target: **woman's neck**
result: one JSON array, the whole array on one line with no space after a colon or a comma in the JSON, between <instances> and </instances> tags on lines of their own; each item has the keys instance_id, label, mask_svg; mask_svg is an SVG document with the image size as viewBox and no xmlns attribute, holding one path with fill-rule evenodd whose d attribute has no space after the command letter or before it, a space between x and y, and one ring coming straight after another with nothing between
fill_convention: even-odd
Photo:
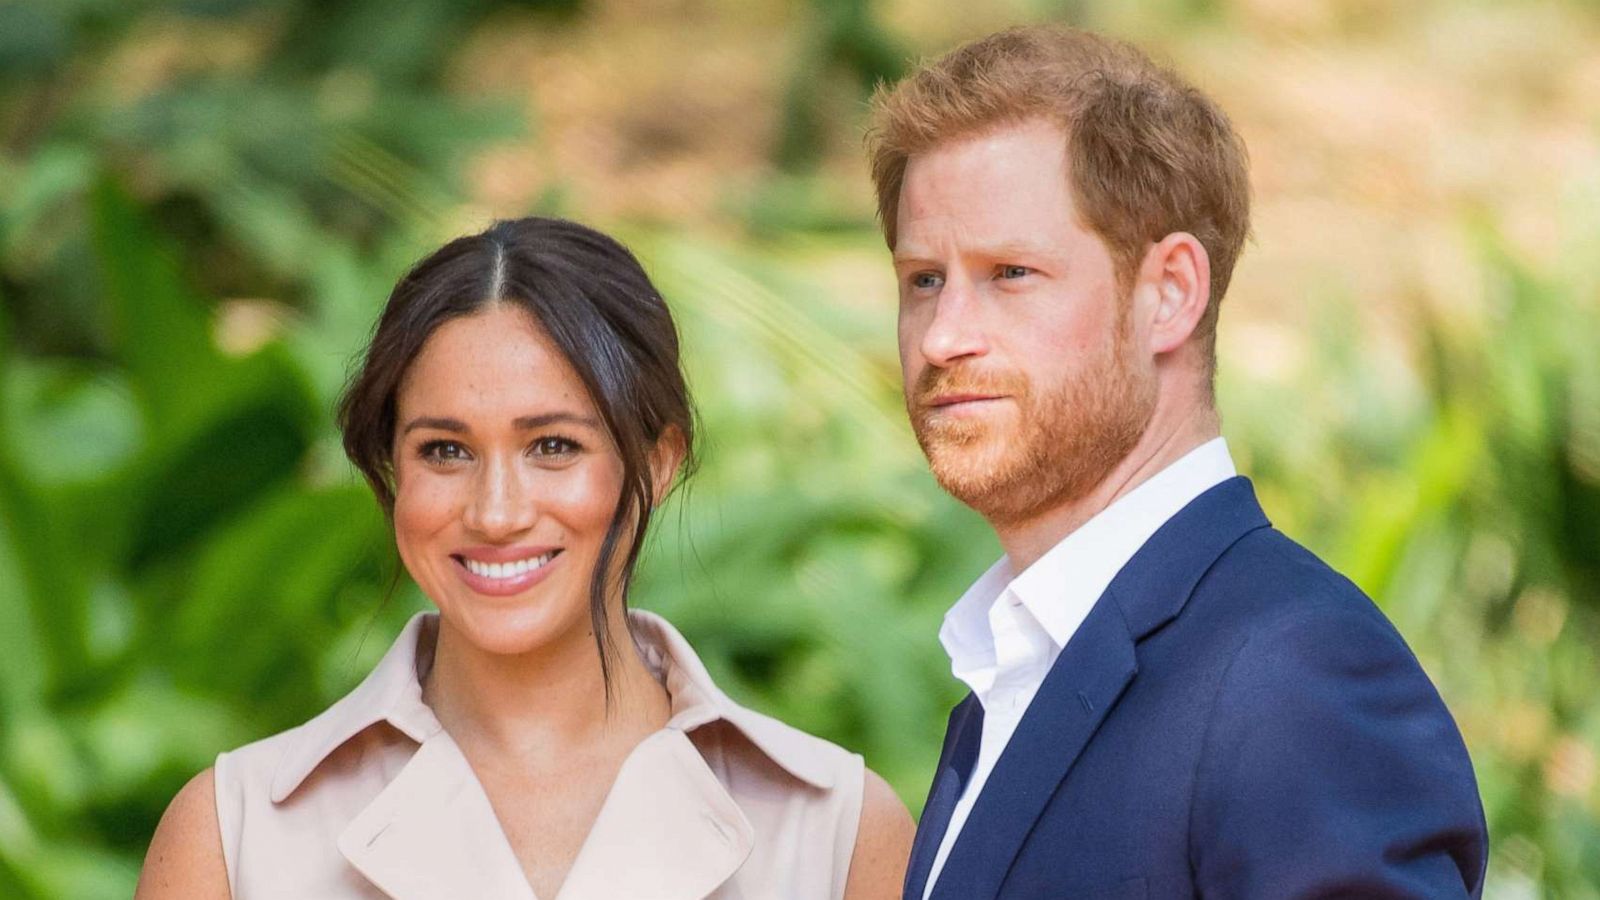
<instances>
[{"instance_id":1,"label":"woman's neck","mask_svg":"<svg viewBox=\"0 0 1600 900\"><path fill-rule=\"evenodd\" d=\"M615 741L630 748L648 734L664 726L670 715L667 693L639 656L620 610L608 619L612 630L611 702L608 710L599 654L592 633L585 629L528 654L511 655L491 653L480 649L441 617L433 665L424 683L424 699L457 743L486 748L524 760L548 759L580 747L590 751Z\"/></svg>"}]
</instances>

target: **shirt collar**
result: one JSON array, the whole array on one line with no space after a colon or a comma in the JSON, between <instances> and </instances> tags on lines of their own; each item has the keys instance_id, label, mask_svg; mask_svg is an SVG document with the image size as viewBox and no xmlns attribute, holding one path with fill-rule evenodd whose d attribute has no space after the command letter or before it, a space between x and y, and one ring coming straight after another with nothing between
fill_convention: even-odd
<instances>
[{"instance_id":1,"label":"shirt collar","mask_svg":"<svg viewBox=\"0 0 1600 900\"><path fill-rule=\"evenodd\" d=\"M312 720L298 727L274 774L271 797L276 804L288 798L328 756L364 729L385 721L419 744L441 731L443 727L423 700L421 683L431 665L438 627L438 613L419 613L413 616L381 661L357 688ZM629 619L636 643L646 662L668 691L671 717L666 727L687 733L716 721L727 721L765 756L800 780L825 790L834 786L834 762L816 750L815 739L780 722L736 704L715 686L704 666L682 635L659 615L631 609Z\"/></svg>"},{"instance_id":2,"label":"shirt collar","mask_svg":"<svg viewBox=\"0 0 1600 900\"><path fill-rule=\"evenodd\" d=\"M996 652L993 634L988 615L990 609L1001 596L1013 578L1009 558L1003 555L962 595L946 614L939 634L940 640L959 674L996 665Z\"/></svg>"},{"instance_id":3,"label":"shirt collar","mask_svg":"<svg viewBox=\"0 0 1600 900\"><path fill-rule=\"evenodd\" d=\"M1058 649L1064 647L1109 583L1159 527L1206 490L1237 474L1224 438L1218 437L1192 450L1121 497L1056 544L1027 569L1013 577L1010 559L1004 556L979 578L947 613L939 637L957 670L968 670L994 664L994 640L987 615L991 607L1009 593L1044 629Z\"/></svg>"}]
</instances>

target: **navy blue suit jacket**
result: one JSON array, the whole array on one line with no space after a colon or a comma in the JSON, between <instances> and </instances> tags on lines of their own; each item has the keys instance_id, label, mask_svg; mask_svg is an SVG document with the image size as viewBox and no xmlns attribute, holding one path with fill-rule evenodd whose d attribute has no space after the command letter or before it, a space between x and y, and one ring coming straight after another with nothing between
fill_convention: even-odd
<instances>
[{"instance_id":1,"label":"navy blue suit jacket","mask_svg":"<svg viewBox=\"0 0 1600 900\"><path fill-rule=\"evenodd\" d=\"M1399 634L1361 590L1269 525L1246 478L1232 478L1204 493L1163 526L1117 575L1055 662L980 794L934 886L934 900L1009 898L1148 898L1475 897L1481 893L1488 839L1471 763L1452 717ZM944 747L912 852L905 890L906 900L921 900L933 858L977 754L983 710L971 694L952 711Z\"/></svg>"}]
</instances>

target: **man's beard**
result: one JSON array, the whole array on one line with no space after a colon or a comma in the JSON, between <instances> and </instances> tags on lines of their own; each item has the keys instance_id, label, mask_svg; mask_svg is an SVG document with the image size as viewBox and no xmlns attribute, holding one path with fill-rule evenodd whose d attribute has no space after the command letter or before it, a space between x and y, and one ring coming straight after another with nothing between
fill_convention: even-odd
<instances>
[{"instance_id":1,"label":"man's beard","mask_svg":"<svg viewBox=\"0 0 1600 900\"><path fill-rule=\"evenodd\" d=\"M1120 323L1105 354L1061 384L1040 389L1022 372L982 373L961 368L925 368L907 404L916 437L940 486L998 527L1025 522L1057 506L1079 500L1097 487L1137 444L1153 414L1156 401L1153 380L1140 378L1132 363L1126 323ZM941 416L926 404L934 396L950 394L1007 395L1017 404L1018 423L1014 429L995 429L993 422Z\"/></svg>"}]
</instances>

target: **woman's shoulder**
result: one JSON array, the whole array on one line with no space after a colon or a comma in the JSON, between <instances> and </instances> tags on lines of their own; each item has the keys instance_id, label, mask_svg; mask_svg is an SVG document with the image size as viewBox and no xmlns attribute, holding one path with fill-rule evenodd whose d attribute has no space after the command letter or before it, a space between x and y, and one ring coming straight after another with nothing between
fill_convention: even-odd
<instances>
[{"instance_id":1,"label":"woman's shoulder","mask_svg":"<svg viewBox=\"0 0 1600 900\"><path fill-rule=\"evenodd\" d=\"M306 722L218 754L211 770L216 793L221 797L252 789L264 795L272 793L271 785L278 770L321 720L333 711L331 707Z\"/></svg>"},{"instance_id":2,"label":"woman's shoulder","mask_svg":"<svg viewBox=\"0 0 1600 900\"><path fill-rule=\"evenodd\" d=\"M219 799L240 791L263 795L278 804L324 768L349 768L344 758L366 759L372 756L373 745L404 744L414 747L441 727L422 700L418 667L419 648L431 648L431 638L424 632L433 626L430 617L420 614L412 619L372 671L352 690L308 721L220 754L214 767Z\"/></svg>"},{"instance_id":3,"label":"woman's shoulder","mask_svg":"<svg viewBox=\"0 0 1600 900\"><path fill-rule=\"evenodd\" d=\"M230 891L215 803L214 769L208 768L192 778L176 795L163 815L150 844L135 893L136 900L153 900L170 897L197 898L229 896Z\"/></svg>"},{"instance_id":4,"label":"woman's shoulder","mask_svg":"<svg viewBox=\"0 0 1600 900\"><path fill-rule=\"evenodd\" d=\"M791 835L786 848L765 847L755 868L793 887L803 877L811 895L836 897L875 897L893 894L902 876L914 826L904 804L885 780L867 768L861 754L732 700L713 683L705 665L680 632L659 615L635 611L629 615L646 662L665 679L673 711L672 725L684 731L742 809L757 833Z\"/></svg>"},{"instance_id":5,"label":"woman's shoulder","mask_svg":"<svg viewBox=\"0 0 1600 900\"><path fill-rule=\"evenodd\" d=\"M723 720L734 727L743 738L767 760L802 781L821 789L840 789L859 794L864 770L864 758L859 754L777 718L727 700L721 712Z\"/></svg>"},{"instance_id":6,"label":"woman's shoulder","mask_svg":"<svg viewBox=\"0 0 1600 900\"><path fill-rule=\"evenodd\" d=\"M636 643L648 664L665 683L671 704L670 726L688 733L698 743L715 742L723 753L745 747L754 753L733 753L726 761L747 766L776 767L808 785L825 790L839 788L859 794L863 767L862 757L830 741L734 701L713 681L702 659L679 630L659 614L633 609L629 615ZM738 737L732 741L722 740L720 736L730 732Z\"/></svg>"}]
</instances>

